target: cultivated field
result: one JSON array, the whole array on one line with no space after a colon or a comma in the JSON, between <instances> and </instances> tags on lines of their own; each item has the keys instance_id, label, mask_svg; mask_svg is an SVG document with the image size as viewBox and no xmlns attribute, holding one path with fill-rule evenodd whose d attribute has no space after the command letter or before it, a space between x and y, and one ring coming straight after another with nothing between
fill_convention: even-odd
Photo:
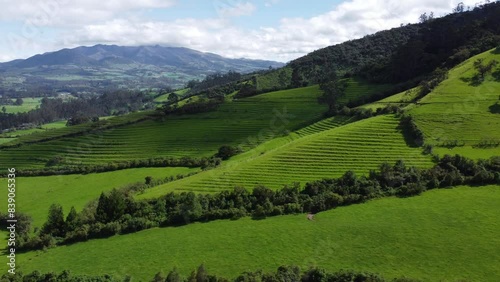
<instances>
[{"instance_id":1,"label":"cultivated field","mask_svg":"<svg viewBox=\"0 0 500 282\"><path fill-rule=\"evenodd\" d=\"M401 159L409 165L420 167L428 167L432 166L431 158L422 154L421 148L409 148L404 140L402 133L398 130L398 119L392 116L378 116L321 132L298 139L275 149L269 148L269 152L265 151L265 147L255 149L261 152L260 156L250 159L237 158L222 167L201 173L192 177L153 188L147 191L140 197L155 197L173 190L205 192L211 192L240 186L251 188L259 184L275 189L294 182L304 182L327 178L339 177L350 169L358 174L366 174L372 169L377 169L380 164L384 162L393 163Z\"/></svg>"},{"instance_id":2,"label":"cultivated field","mask_svg":"<svg viewBox=\"0 0 500 282\"><path fill-rule=\"evenodd\" d=\"M183 227L152 229L133 234L92 241L19 255L19 271L29 272L36 269L42 272L69 270L74 274L98 274L109 273L119 277L130 273L135 281L148 281L159 271L166 273L175 267L185 276L203 262L210 273L233 277L245 271L265 270L274 271L278 266L294 264L302 267L317 266L333 271L347 269L380 273L388 278L404 276L430 281L496 281L500 274L500 230L498 205L500 196L498 185L478 188L467 187L429 191L418 197L404 198L386 198L363 204L344 207L316 215L315 221L308 221L305 215L275 217L257 221L246 218L234 221L228 220L193 224Z\"/></svg>"},{"instance_id":3,"label":"cultivated field","mask_svg":"<svg viewBox=\"0 0 500 282\"><path fill-rule=\"evenodd\" d=\"M213 155L221 145L226 144L237 145L243 143L250 147L283 134L287 130L293 130L298 129L320 118L327 106L318 104L317 97L321 94L317 87L305 88L269 93L224 104L215 112L192 115L167 117L163 120L149 120L104 131L94 132L81 137L63 138L57 140L0 151L0 162L20 168L33 167L43 167L47 161L56 156L62 156L67 164L90 164L107 163L115 161L126 161L163 156L180 157L187 156L196 157ZM63 129L69 132L75 129ZM29 136L36 139L36 135ZM20 138L18 142L24 140ZM248 143L248 138L252 138Z\"/></svg>"}]
</instances>

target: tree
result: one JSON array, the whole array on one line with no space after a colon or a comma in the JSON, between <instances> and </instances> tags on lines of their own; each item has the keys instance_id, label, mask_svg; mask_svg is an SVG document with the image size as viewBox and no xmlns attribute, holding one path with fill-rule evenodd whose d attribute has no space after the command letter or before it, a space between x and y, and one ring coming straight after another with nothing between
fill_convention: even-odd
<instances>
[{"instance_id":1,"label":"tree","mask_svg":"<svg viewBox=\"0 0 500 282\"><path fill-rule=\"evenodd\" d=\"M78 215L74 207L75 206L72 206L68 215L66 218L65 227L66 225L66 231L70 231L75 230L78 226L79 224L78 219Z\"/></svg>"},{"instance_id":2,"label":"tree","mask_svg":"<svg viewBox=\"0 0 500 282\"><path fill-rule=\"evenodd\" d=\"M15 105L17 106L21 106L23 103L24 102L22 98L17 98L14 104Z\"/></svg>"},{"instance_id":3,"label":"tree","mask_svg":"<svg viewBox=\"0 0 500 282\"><path fill-rule=\"evenodd\" d=\"M292 87L296 88L301 87L303 86L304 82L303 83L303 78L298 69L299 68L293 68L291 80L291 83Z\"/></svg>"},{"instance_id":4,"label":"tree","mask_svg":"<svg viewBox=\"0 0 500 282\"><path fill-rule=\"evenodd\" d=\"M65 224L64 220L63 209L60 204L52 204L49 209L49 213L48 216L47 221L43 226L41 231L41 235L45 235L45 234L59 237L63 237L65 234Z\"/></svg>"},{"instance_id":5,"label":"tree","mask_svg":"<svg viewBox=\"0 0 500 282\"><path fill-rule=\"evenodd\" d=\"M106 195L105 195L103 191L100 196L98 201L98 205L96 209L96 214L95 216L96 220L103 223L108 221L107 211L108 207L108 199Z\"/></svg>"},{"instance_id":6,"label":"tree","mask_svg":"<svg viewBox=\"0 0 500 282\"><path fill-rule=\"evenodd\" d=\"M279 84L281 88L285 88L287 87L289 82L287 76L286 71L283 69L282 68L279 72L278 79Z\"/></svg>"},{"instance_id":7,"label":"tree","mask_svg":"<svg viewBox=\"0 0 500 282\"><path fill-rule=\"evenodd\" d=\"M153 282L164 282L166 278L165 278L161 272L157 272L159 273L156 273L152 281Z\"/></svg>"},{"instance_id":8,"label":"tree","mask_svg":"<svg viewBox=\"0 0 500 282\"><path fill-rule=\"evenodd\" d=\"M219 148L218 152L215 156L222 159L223 160L227 160L231 157L237 154L240 151L235 147L230 146L226 145L224 145Z\"/></svg>"},{"instance_id":9,"label":"tree","mask_svg":"<svg viewBox=\"0 0 500 282\"><path fill-rule=\"evenodd\" d=\"M481 58L480 58L473 62L474 67L478 72L479 77L480 75L481 80L484 80L486 74L492 71L492 69L499 63L495 60L491 60L488 64L484 64L484 60Z\"/></svg>"},{"instance_id":10,"label":"tree","mask_svg":"<svg viewBox=\"0 0 500 282\"><path fill-rule=\"evenodd\" d=\"M460 2L453 10L452 12L455 13L461 13L465 11L465 6L463 2Z\"/></svg>"},{"instance_id":11,"label":"tree","mask_svg":"<svg viewBox=\"0 0 500 282\"><path fill-rule=\"evenodd\" d=\"M420 15L419 20L420 23L425 23L434 19L434 13L432 12L431 11L429 15L426 14L428 13L424 13Z\"/></svg>"},{"instance_id":12,"label":"tree","mask_svg":"<svg viewBox=\"0 0 500 282\"><path fill-rule=\"evenodd\" d=\"M207 272L204 265L203 264L198 267L196 275L196 282L207 282Z\"/></svg>"},{"instance_id":13,"label":"tree","mask_svg":"<svg viewBox=\"0 0 500 282\"><path fill-rule=\"evenodd\" d=\"M5 106L3 106L1 110L3 111L1 112L5 114L7 110Z\"/></svg>"},{"instance_id":14,"label":"tree","mask_svg":"<svg viewBox=\"0 0 500 282\"><path fill-rule=\"evenodd\" d=\"M339 99L345 95L345 91L347 87L347 82L344 80L335 80L320 84L320 89L323 90L323 95L319 97L319 102L322 103L327 104L329 108L329 112L334 111L338 103Z\"/></svg>"},{"instance_id":15,"label":"tree","mask_svg":"<svg viewBox=\"0 0 500 282\"><path fill-rule=\"evenodd\" d=\"M195 87L196 85L200 83L199 80L190 80L186 85L186 87L191 89Z\"/></svg>"},{"instance_id":16,"label":"tree","mask_svg":"<svg viewBox=\"0 0 500 282\"><path fill-rule=\"evenodd\" d=\"M175 268L167 275L167 279L166 277L165 282L181 282L184 280L182 279L181 279L180 275L177 270L177 268Z\"/></svg>"},{"instance_id":17,"label":"tree","mask_svg":"<svg viewBox=\"0 0 500 282\"><path fill-rule=\"evenodd\" d=\"M178 102L179 98L177 94L173 93L170 93L168 97L168 100L170 104L174 104Z\"/></svg>"}]
</instances>

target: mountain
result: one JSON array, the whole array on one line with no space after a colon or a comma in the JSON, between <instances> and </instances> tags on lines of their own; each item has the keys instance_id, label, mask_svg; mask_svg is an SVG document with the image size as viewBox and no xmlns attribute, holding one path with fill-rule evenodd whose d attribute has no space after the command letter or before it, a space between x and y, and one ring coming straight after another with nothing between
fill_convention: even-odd
<instances>
[{"instance_id":1,"label":"mountain","mask_svg":"<svg viewBox=\"0 0 500 282\"><path fill-rule=\"evenodd\" d=\"M54 91L97 92L102 89L122 87L131 88L147 88L180 87L192 79L199 79L210 73L234 71L244 73L283 66L284 64L272 61L241 59L230 59L211 53L206 53L186 48L155 46L136 46L97 45L90 47L80 47L39 54L24 60L17 60L0 64L0 70L4 79L0 80L2 91L15 92L41 92Z\"/></svg>"},{"instance_id":2,"label":"mountain","mask_svg":"<svg viewBox=\"0 0 500 282\"><path fill-rule=\"evenodd\" d=\"M416 24L411 24L379 32L360 39L349 41L317 50L290 62L289 66L293 69L295 77L311 83L315 83L334 69L341 75L362 77L373 82L396 83L419 78L431 72L438 67L449 69L469 58L487 50L497 47L500 42L500 0L480 5L470 10L452 13L440 18L431 18Z\"/></svg>"}]
</instances>

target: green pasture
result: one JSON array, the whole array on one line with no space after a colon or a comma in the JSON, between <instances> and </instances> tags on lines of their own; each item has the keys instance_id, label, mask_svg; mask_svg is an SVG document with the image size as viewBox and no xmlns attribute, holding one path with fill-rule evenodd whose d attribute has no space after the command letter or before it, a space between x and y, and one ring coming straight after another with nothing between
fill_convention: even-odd
<instances>
[{"instance_id":1,"label":"green pasture","mask_svg":"<svg viewBox=\"0 0 500 282\"><path fill-rule=\"evenodd\" d=\"M19 271L28 272L35 270L46 272L70 269L73 274L111 274L118 277L131 275L134 281L150 281L156 272L167 273L176 266L185 277L203 262L210 273L234 278L243 272L256 270L273 271L280 265L297 265L304 269L314 265L334 272L343 269L376 272L389 279L404 276L429 281L497 281L500 276L500 227L499 218L500 186L475 187L464 187L426 192L422 196L407 198L385 198L358 205L343 207L316 215L314 221L308 221L304 214L274 217L256 221L246 218L234 221L224 220L207 223L198 223L180 227L151 229L128 235L122 235L41 251L22 254L18 256Z\"/></svg>"}]
</instances>

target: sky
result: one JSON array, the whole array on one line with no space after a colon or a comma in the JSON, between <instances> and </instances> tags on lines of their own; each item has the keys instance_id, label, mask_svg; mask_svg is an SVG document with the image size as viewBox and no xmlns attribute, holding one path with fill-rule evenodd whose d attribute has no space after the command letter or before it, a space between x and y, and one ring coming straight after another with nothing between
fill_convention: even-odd
<instances>
[{"instance_id":1,"label":"sky","mask_svg":"<svg viewBox=\"0 0 500 282\"><path fill-rule=\"evenodd\" d=\"M4 40L0 46L0 62L29 57L36 54L81 46L91 46L97 44L113 44L126 46L155 45L185 47L205 52L210 52L232 58L264 59L287 62L318 49L405 24L417 22L420 15L425 12L441 16L449 13L461 1L467 6L474 7L478 0L306 0L100 0L0 0L0 37Z\"/></svg>"}]
</instances>

